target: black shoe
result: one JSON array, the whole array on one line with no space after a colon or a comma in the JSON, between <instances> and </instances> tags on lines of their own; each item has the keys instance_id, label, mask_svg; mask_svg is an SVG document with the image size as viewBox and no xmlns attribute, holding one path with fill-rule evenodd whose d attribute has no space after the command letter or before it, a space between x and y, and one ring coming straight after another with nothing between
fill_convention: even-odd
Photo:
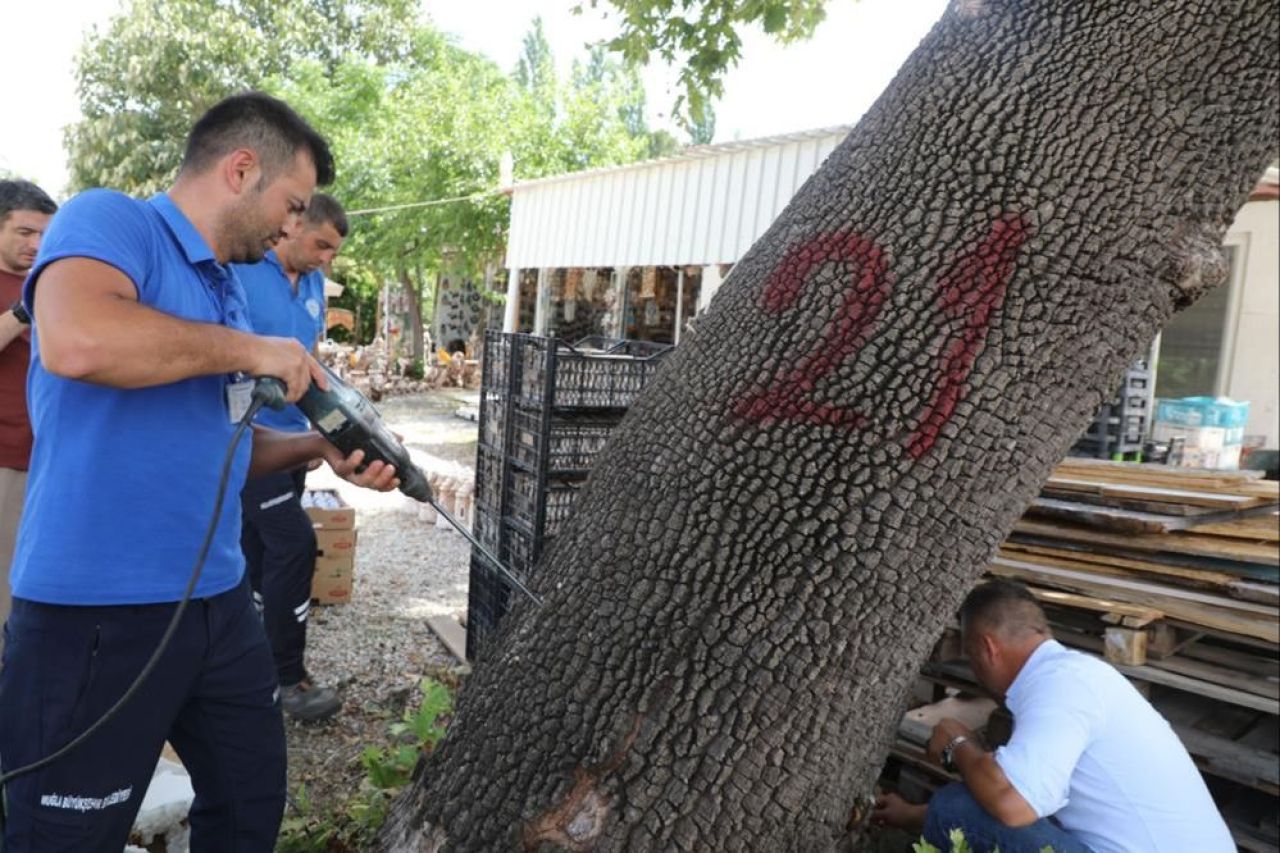
<instances>
[{"instance_id":1,"label":"black shoe","mask_svg":"<svg viewBox=\"0 0 1280 853\"><path fill-rule=\"evenodd\" d=\"M316 686L307 678L297 684L280 687L280 699L283 710L289 717L302 722L319 722L334 716L341 707L342 702L334 688Z\"/></svg>"}]
</instances>

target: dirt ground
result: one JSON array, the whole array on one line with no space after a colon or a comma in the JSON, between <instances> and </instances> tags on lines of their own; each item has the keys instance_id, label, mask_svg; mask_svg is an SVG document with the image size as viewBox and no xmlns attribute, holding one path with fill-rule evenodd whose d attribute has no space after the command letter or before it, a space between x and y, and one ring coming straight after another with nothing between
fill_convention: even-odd
<instances>
[{"instance_id":1,"label":"dirt ground","mask_svg":"<svg viewBox=\"0 0 1280 853\"><path fill-rule=\"evenodd\" d=\"M325 468L309 475L309 488L336 488L356 510L358 532L354 591L350 603L313 608L308 631L307 666L317 682L337 687L345 702L335 719L318 725L287 724L290 795L296 800L302 787L313 811L320 812L344 802L357 790L364 772L358 756L366 746L387 744L387 727L418 699L417 686L424 674L459 665L427 627L428 617L466 609L468 547L461 534L417 520L416 506L398 493L379 494L356 488L340 480ZM476 392L453 391L384 400L378 409L418 459L463 472L474 465L477 424L455 416L461 405L476 400Z\"/></svg>"}]
</instances>

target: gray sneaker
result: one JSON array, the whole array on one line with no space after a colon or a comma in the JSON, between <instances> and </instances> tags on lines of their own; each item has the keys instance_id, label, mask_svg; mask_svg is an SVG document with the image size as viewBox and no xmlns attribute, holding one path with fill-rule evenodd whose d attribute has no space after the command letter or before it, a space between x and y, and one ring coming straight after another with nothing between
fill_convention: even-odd
<instances>
[{"instance_id":1,"label":"gray sneaker","mask_svg":"<svg viewBox=\"0 0 1280 853\"><path fill-rule=\"evenodd\" d=\"M307 678L297 684L280 687L280 700L284 711L289 717L302 722L318 722L330 718L341 708L342 702L334 688L316 686Z\"/></svg>"}]
</instances>

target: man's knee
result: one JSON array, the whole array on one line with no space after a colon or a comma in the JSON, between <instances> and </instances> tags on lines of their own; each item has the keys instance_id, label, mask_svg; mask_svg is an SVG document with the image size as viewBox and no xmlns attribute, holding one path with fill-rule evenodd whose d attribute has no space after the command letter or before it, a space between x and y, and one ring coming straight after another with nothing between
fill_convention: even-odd
<instances>
[{"instance_id":1,"label":"man's knee","mask_svg":"<svg viewBox=\"0 0 1280 853\"><path fill-rule=\"evenodd\" d=\"M961 783L951 783L937 790L929 801L926 813L924 836L933 844L945 848L950 831L956 828L963 828L971 824L976 813L981 813L982 809L965 786Z\"/></svg>"}]
</instances>

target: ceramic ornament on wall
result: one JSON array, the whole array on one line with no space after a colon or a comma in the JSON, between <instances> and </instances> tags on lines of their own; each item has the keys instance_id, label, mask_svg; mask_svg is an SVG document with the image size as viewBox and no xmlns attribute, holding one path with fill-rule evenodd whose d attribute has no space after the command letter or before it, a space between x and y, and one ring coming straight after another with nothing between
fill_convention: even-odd
<instances>
[{"instance_id":1,"label":"ceramic ornament on wall","mask_svg":"<svg viewBox=\"0 0 1280 853\"><path fill-rule=\"evenodd\" d=\"M655 299L658 276L658 269L655 267L646 267L642 274L641 287L639 296L643 299Z\"/></svg>"}]
</instances>

